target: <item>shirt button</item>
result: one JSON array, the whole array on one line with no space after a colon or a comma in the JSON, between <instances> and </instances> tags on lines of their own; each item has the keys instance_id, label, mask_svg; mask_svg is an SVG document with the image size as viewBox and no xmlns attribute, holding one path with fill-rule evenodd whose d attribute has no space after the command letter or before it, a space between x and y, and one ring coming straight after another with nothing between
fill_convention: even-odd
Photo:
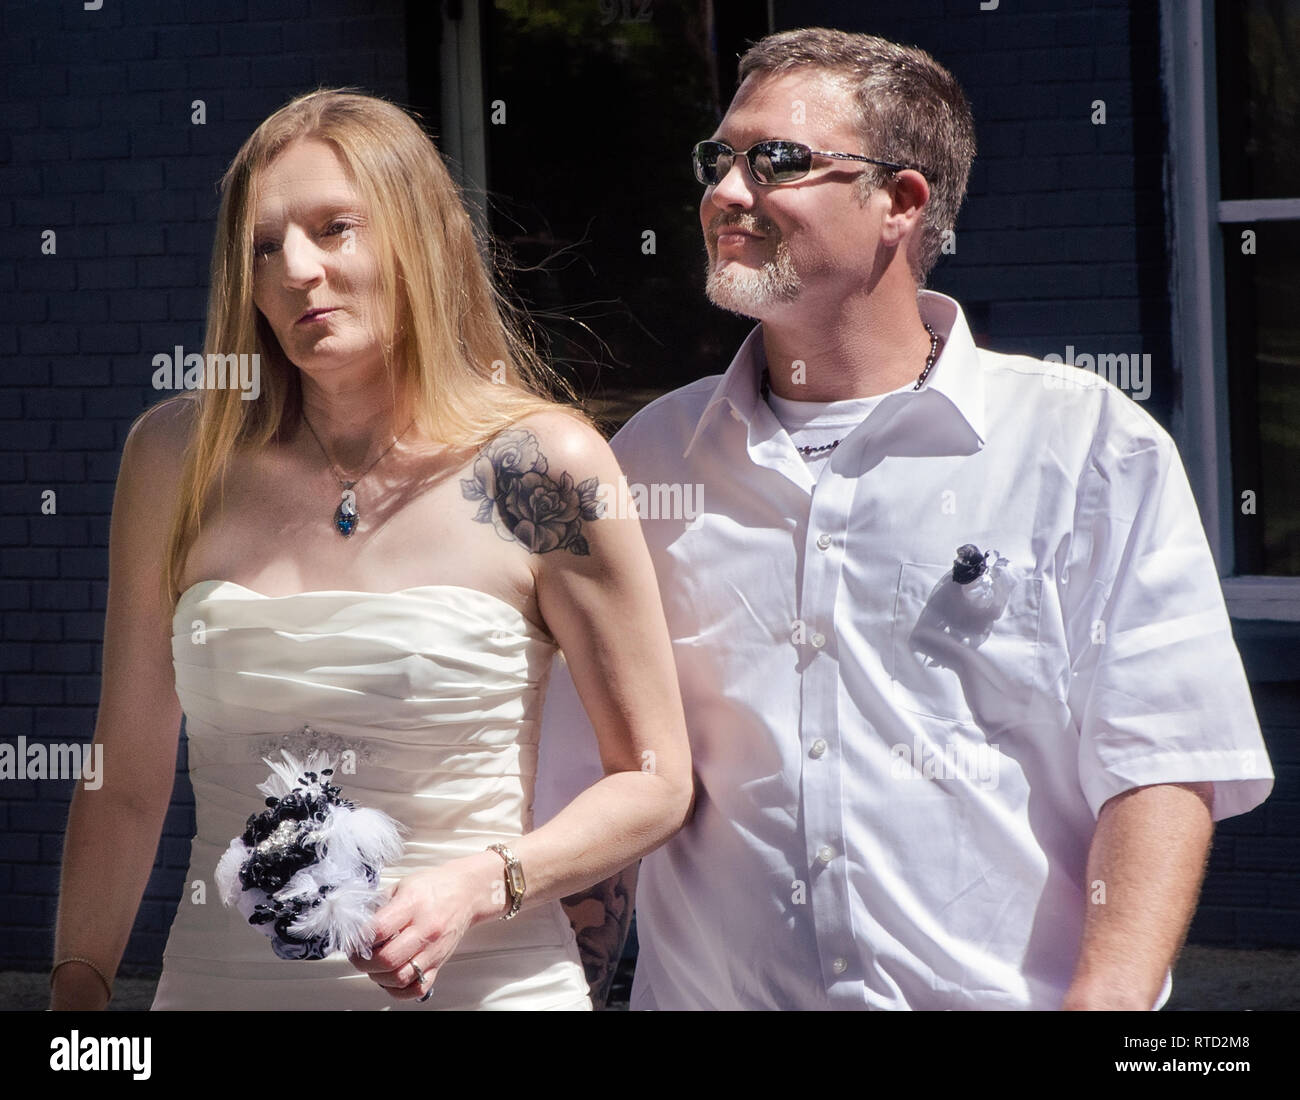
<instances>
[{"instance_id":1,"label":"shirt button","mask_svg":"<svg viewBox=\"0 0 1300 1100\"><path fill-rule=\"evenodd\" d=\"M817 859L823 864L829 864L834 858L836 853L834 849L828 845L824 845L817 851Z\"/></svg>"},{"instance_id":2,"label":"shirt button","mask_svg":"<svg viewBox=\"0 0 1300 1100\"><path fill-rule=\"evenodd\" d=\"M816 649L820 649L824 647L826 643L826 638L824 634L818 632L812 634L809 640L812 646Z\"/></svg>"},{"instance_id":3,"label":"shirt button","mask_svg":"<svg viewBox=\"0 0 1300 1100\"><path fill-rule=\"evenodd\" d=\"M823 739L818 738L810 747L810 754L815 758L819 758L824 755L828 747L827 742Z\"/></svg>"},{"instance_id":4,"label":"shirt button","mask_svg":"<svg viewBox=\"0 0 1300 1100\"><path fill-rule=\"evenodd\" d=\"M836 958L832 964L832 969L835 974L842 974L847 970L848 964L844 958Z\"/></svg>"},{"instance_id":5,"label":"shirt button","mask_svg":"<svg viewBox=\"0 0 1300 1100\"><path fill-rule=\"evenodd\" d=\"M824 533L819 535L816 541L817 547L822 550L826 550L832 545L832 537L828 534Z\"/></svg>"}]
</instances>

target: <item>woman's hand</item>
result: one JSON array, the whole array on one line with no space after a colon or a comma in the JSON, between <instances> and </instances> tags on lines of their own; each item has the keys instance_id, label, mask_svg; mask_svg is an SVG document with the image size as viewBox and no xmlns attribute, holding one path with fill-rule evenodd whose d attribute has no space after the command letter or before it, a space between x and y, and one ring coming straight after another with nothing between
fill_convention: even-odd
<instances>
[{"instance_id":1,"label":"woman's hand","mask_svg":"<svg viewBox=\"0 0 1300 1100\"><path fill-rule=\"evenodd\" d=\"M488 851L408 874L397 884L389 901L373 915L374 947L369 960L355 954L349 957L351 963L396 999L429 999L438 971L454 953L471 925L507 912L503 861L496 853Z\"/></svg>"}]
</instances>

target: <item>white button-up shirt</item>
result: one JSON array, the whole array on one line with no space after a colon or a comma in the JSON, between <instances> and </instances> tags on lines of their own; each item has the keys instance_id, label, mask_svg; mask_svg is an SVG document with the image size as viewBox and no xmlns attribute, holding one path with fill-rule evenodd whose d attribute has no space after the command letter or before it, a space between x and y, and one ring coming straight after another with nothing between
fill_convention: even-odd
<instances>
[{"instance_id":1,"label":"white button-up shirt","mask_svg":"<svg viewBox=\"0 0 1300 1100\"><path fill-rule=\"evenodd\" d=\"M694 821L643 862L636 900L640 946L632 1008L1057 1008L1074 973L1088 898L1103 888L1085 882L1086 858L1102 803L1133 786L1213 780L1215 819L1242 813L1265 799L1273 780L1212 559L1171 437L1122 391L1083 370L977 349L955 301L923 291L921 314L946 340L924 388L890 393L837 447L816 482L757 388L764 361L761 325L750 334L727 371L665 395L630 420L613 444L637 500L664 599L698 777ZM574 753L595 744L563 669L557 669L544 727L539 821L575 791ZM951 579L956 548L968 542L1005 560L972 586Z\"/></svg>"}]
</instances>

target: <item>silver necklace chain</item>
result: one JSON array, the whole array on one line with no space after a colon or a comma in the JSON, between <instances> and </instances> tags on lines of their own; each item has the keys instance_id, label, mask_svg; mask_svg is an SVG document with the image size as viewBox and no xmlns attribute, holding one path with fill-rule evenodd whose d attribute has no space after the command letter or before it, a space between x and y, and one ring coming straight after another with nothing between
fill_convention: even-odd
<instances>
[{"instance_id":1,"label":"silver necklace chain","mask_svg":"<svg viewBox=\"0 0 1300 1100\"><path fill-rule=\"evenodd\" d=\"M923 321L923 325L930 338L930 349L923 368L912 390L919 390L926 380L932 369L937 358L937 354L939 338L934 330L927 322ZM842 440L836 439L830 443L819 445L795 446L800 455L811 456L823 451L833 451ZM766 403L770 392L770 383L769 372L765 366L762 376L760 387L760 396Z\"/></svg>"},{"instance_id":2,"label":"silver necklace chain","mask_svg":"<svg viewBox=\"0 0 1300 1100\"><path fill-rule=\"evenodd\" d=\"M332 522L342 537L350 537L355 531L359 523L360 516L356 508L355 495L352 490L393 448L397 442L410 428L415 422L414 417L401 434L395 435L388 447L355 478L349 479L341 476L338 469L304 411L301 417L320 448L341 488L341 500L335 511Z\"/></svg>"}]
</instances>

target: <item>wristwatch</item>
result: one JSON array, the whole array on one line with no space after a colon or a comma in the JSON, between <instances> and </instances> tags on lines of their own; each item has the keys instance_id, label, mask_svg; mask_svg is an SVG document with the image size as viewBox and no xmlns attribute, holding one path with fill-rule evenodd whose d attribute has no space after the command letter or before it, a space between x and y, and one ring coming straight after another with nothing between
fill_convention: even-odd
<instances>
[{"instance_id":1,"label":"wristwatch","mask_svg":"<svg viewBox=\"0 0 1300 1100\"><path fill-rule=\"evenodd\" d=\"M505 862L505 881L512 898L512 905L510 911L502 916L501 920L510 920L518 914L526 891L526 885L521 863L507 845L499 843L489 846L489 850L496 852Z\"/></svg>"}]
</instances>

